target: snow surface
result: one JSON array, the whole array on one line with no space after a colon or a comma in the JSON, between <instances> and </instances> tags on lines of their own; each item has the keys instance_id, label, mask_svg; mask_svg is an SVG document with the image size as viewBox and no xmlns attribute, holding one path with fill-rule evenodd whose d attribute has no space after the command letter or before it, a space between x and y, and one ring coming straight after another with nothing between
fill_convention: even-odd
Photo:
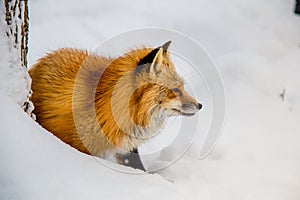
<instances>
[{"instance_id":1,"label":"snow surface","mask_svg":"<svg viewBox=\"0 0 300 200\"><path fill-rule=\"evenodd\" d=\"M48 51L67 46L92 49L102 41L121 32L139 27L152 26L176 29L187 34L203 45L217 64L223 78L227 96L226 119L222 137L215 149L205 160L198 160L198 142L194 143L191 149L177 162L170 167L155 174L146 174L136 175L115 171L102 165L99 159L82 154L63 143L30 119L16 103L20 99L7 93L7 89L16 84L16 89L20 89L16 73L8 73L8 68L1 67L1 77L5 74L7 82L1 79L0 92L0 131L1 135L0 146L0 199L158 199L250 200L254 199L271 200L300 200L300 92L300 66L300 17L292 14L294 1L266 0L224 0L210 1L206 0L190 1L126 1L116 0L101 2L94 0L80 1L62 0L58 3L48 0L35 0L30 2L31 23L29 64L32 64ZM284 101L279 95L286 90ZM6 52L1 45L1 56Z\"/></svg>"},{"instance_id":2,"label":"snow surface","mask_svg":"<svg viewBox=\"0 0 300 200\"><path fill-rule=\"evenodd\" d=\"M5 200L12 199L81 199L117 199L130 195L129 199L181 199L184 197L173 186L158 175L136 175L121 173L112 169L108 168L95 158L83 154L68 146L43 129L24 113L22 109L7 96L1 93L0 96L2 101L0 106L1 110L1 131L2 137L0 141L1 150L0 155L1 160L0 173L1 186L0 193L0 197Z\"/></svg>"}]
</instances>

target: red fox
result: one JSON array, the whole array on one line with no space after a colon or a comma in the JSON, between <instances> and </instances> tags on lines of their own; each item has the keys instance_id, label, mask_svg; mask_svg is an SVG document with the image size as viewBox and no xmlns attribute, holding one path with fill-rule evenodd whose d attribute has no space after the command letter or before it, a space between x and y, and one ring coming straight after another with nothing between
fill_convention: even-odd
<instances>
[{"instance_id":1,"label":"red fox","mask_svg":"<svg viewBox=\"0 0 300 200\"><path fill-rule=\"evenodd\" d=\"M37 121L46 129L68 144L82 152L102 157L114 156L136 150L137 147L159 131L170 116L184 115L189 116L194 114L203 107L185 91L183 80L177 73L173 64L170 59L169 47L170 41L156 48L140 48L132 50L122 56L115 58L109 58L89 53L83 50L73 49L60 49L48 54L40 59L29 71L32 81L32 88L33 94L31 99L35 107L34 113Z\"/></svg>"}]
</instances>

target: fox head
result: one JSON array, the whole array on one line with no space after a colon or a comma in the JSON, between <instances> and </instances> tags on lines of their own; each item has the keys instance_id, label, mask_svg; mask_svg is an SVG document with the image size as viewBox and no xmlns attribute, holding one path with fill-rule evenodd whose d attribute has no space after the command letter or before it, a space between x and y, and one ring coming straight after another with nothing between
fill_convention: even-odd
<instances>
[{"instance_id":1,"label":"fox head","mask_svg":"<svg viewBox=\"0 0 300 200\"><path fill-rule=\"evenodd\" d=\"M170 57L169 48L171 41L169 41L164 44L156 48L150 50L139 62L135 72L135 80L138 86L137 85L136 95L138 95L144 107L151 107L151 111L162 111L165 115L170 116L184 115L185 116L192 116L203 107L203 106L187 93L184 87L184 82L182 78L177 73L173 63L171 62Z\"/></svg>"}]
</instances>

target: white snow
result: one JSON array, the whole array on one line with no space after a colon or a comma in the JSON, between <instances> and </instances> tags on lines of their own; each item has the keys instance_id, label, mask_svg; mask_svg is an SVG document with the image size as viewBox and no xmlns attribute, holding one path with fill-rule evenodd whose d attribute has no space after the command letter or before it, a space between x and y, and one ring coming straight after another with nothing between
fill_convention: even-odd
<instances>
[{"instance_id":1,"label":"white snow","mask_svg":"<svg viewBox=\"0 0 300 200\"><path fill-rule=\"evenodd\" d=\"M141 199L146 195L148 199L181 199L184 197L173 186L158 175L134 175L125 173L121 173L112 169L108 168L95 158L83 154L68 146L43 129L23 112L12 99L1 93L0 95L1 99L1 136L0 144L1 148L0 155L1 160L0 173L1 186L0 193L1 199L106 199L118 199L130 194L130 197L123 199Z\"/></svg>"},{"instance_id":2,"label":"white snow","mask_svg":"<svg viewBox=\"0 0 300 200\"><path fill-rule=\"evenodd\" d=\"M31 22L29 63L32 64L48 51L67 46L92 49L105 39L124 31L140 27L152 26L176 29L187 34L203 45L217 64L223 78L227 97L226 119L222 137L213 152L205 160L199 160L198 142L194 143L191 149L177 162L156 174L144 174L136 175L115 171L100 164L105 161L82 154L60 141L29 118L15 102L20 103L25 97L11 94L10 90L24 91L22 81L17 72L11 71L7 64L8 56L4 46L0 46L1 57L0 90L0 131L1 135L0 146L0 199L158 199L257 200L300 200L300 92L300 47L300 17L293 14L293 1L267 0L223 0L211 1L207 0L181 1L126 1L116 0L101 2L94 0L80 1L62 0L58 3L48 0L36 0L30 2ZM162 152L161 158L173 153L171 148L169 152ZM280 96L283 90L287 91L283 102Z\"/></svg>"}]
</instances>

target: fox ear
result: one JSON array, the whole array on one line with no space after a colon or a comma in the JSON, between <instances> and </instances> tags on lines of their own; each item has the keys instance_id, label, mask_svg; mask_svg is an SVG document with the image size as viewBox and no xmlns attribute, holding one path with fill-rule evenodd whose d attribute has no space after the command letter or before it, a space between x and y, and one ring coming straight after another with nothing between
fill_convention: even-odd
<instances>
[{"instance_id":1,"label":"fox ear","mask_svg":"<svg viewBox=\"0 0 300 200\"><path fill-rule=\"evenodd\" d=\"M153 73L157 74L161 69L162 66L163 68L163 61L164 57L169 57L169 47L171 43L171 41L168 41L165 43L160 47L156 48L156 54L154 58L152 63L151 64L149 72L153 74Z\"/></svg>"},{"instance_id":2,"label":"fox ear","mask_svg":"<svg viewBox=\"0 0 300 200\"><path fill-rule=\"evenodd\" d=\"M147 67L147 72L151 74L157 74L160 70L160 68L163 62L163 48L161 47L159 47L154 49L149 53L142 59L140 61L138 64L139 68L138 70L142 69L141 66L142 68L145 64Z\"/></svg>"},{"instance_id":3,"label":"fox ear","mask_svg":"<svg viewBox=\"0 0 300 200\"><path fill-rule=\"evenodd\" d=\"M172 41L168 41L161 46L154 49L149 53L142 59L140 61L138 64L139 68L137 69L139 70L143 69L140 67L146 65L147 67L147 72L151 74L157 74L160 70L161 72L161 66L162 68L163 64L164 57L168 57L169 55L169 46L171 42Z\"/></svg>"},{"instance_id":4,"label":"fox ear","mask_svg":"<svg viewBox=\"0 0 300 200\"><path fill-rule=\"evenodd\" d=\"M161 68L163 64L163 53L164 51L162 47L160 47L157 52L153 60L153 61L150 66L149 71L150 74L157 74L160 70L161 72Z\"/></svg>"}]
</instances>

